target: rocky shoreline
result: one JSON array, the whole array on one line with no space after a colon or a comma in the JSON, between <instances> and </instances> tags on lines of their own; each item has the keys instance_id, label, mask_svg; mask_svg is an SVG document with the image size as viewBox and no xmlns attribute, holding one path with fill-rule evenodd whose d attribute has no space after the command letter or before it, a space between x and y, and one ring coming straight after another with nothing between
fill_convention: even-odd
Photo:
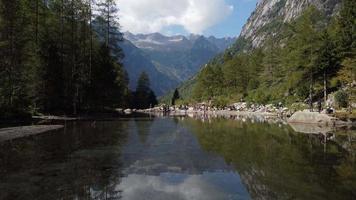
<instances>
[{"instance_id":1,"label":"rocky shoreline","mask_svg":"<svg viewBox=\"0 0 356 200\"><path fill-rule=\"evenodd\" d=\"M160 116L164 115L173 116L186 116L196 118L204 116L215 117L237 117L253 119L257 119L262 122L266 121L275 122L281 122L287 124L306 124L318 126L334 127L351 126L356 126L356 123L349 120L345 121L328 114L326 114L326 110L320 112L312 112L308 110L301 111L289 109L289 108L281 106L276 107L270 104L268 105L249 105L246 103L236 103L230 106L221 109L214 107L207 106L203 103L192 106L188 106L172 107L162 106L141 110L129 110L132 112L152 114Z\"/></svg>"}]
</instances>

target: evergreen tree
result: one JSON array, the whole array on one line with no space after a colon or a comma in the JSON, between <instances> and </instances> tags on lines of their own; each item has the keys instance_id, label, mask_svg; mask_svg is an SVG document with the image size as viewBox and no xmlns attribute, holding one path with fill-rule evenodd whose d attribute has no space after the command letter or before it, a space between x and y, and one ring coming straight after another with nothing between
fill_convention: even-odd
<instances>
[{"instance_id":1,"label":"evergreen tree","mask_svg":"<svg viewBox=\"0 0 356 200\"><path fill-rule=\"evenodd\" d=\"M221 66L213 66L207 65L201 72L198 77L197 84L194 89L193 94L195 99L198 100L210 100L214 97L222 94L224 79L223 73L221 68L219 67Z\"/></svg>"},{"instance_id":2,"label":"evergreen tree","mask_svg":"<svg viewBox=\"0 0 356 200\"><path fill-rule=\"evenodd\" d=\"M150 86L150 82L149 77L146 72L142 72L138 80L136 90L134 94L134 103L133 107L137 108L138 109L143 109L152 107L156 105L157 103L156 97L154 93L151 89Z\"/></svg>"},{"instance_id":3,"label":"evergreen tree","mask_svg":"<svg viewBox=\"0 0 356 200\"><path fill-rule=\"evenodd\" d=\"M339 15L337 18L337 26L336 37L338 48L339 56L342 57L351 57L355 55L356 41L355 42L356 33L355 29L356 23L355 19L356 17L356 2L353 0L343 0L342 7Z\"/></svg>"},{"instance_id":4,"label":"evergreen tree","mask_svg":"<svg viewBox=\"0 0 356 200\"><path fill-rule=\"evenodd\" d=\"M305 11L300 18L298 18L294 26L294 34L293 41L289 43L289 48L291 52L289 55L295 57L290 59L291 61L291 69L297 72L302 72L302 78L298 84L305 84L305 80L309 80L309 95L308 99L310 108L312 111L313 107L313 98L315 79L316 67L317 51L320 45L319 40L320 42L318 26L320 22L320 13L315 7L311 7Z\"/></svg>"},{"instance_id":5,"label":"evergreen tree","mask_svg":"<svg viewBox=\"0 0 356 200\"><path fill-rule=\"evenodd\" d=\"M348 91L349 101L355 101L356 97L356 90L353 86L353 84L356 80L356 30L355 32L356 24L356 2L352 0L344 0L341 8L340 13L337 19L336 32L336 39L338 55L341 63L341 69L339 73L340 77L339 78L344 84L348 86ZM349 104L349 111L352 112L351 104Z\"/></svg>"},{"instance_id":6,"label":"evergreen tree","mask_svg":"<svg viewBox=\"0 0 356 200\"><path fill-rule=\"evenodd\" d=\"M122 33L118 30L119 24L117 20L119 19L118 14L118 9L115 0L99 0L96 5L97 5L98 9L99 15L97 18L97 23L98 21L99 26L98 30L100 35L104 38L105 44L110 50L112 54L116 56L118 60L122 59L123 56L122 51L118 44L118 42L122 41L123 37Z\"/></svg>"},{"instance_id":7,"label":"evergreen tree","mask_svg":"<svg viewBox=\"0 0 356 200\"><path fill-rule=\"evenodd\" d=\"M323 83L324 102L326 106L327 96L327 91L328 91L327 87L329 79L329 77L334 76L335 76L337 71L338 71L338 65L336 56L335 47L332 40L327 31L326 29L322 34L321 38L321 42L320 49L318 53L318 57L316 63L316 64L318 68L316 72L316 75L320 81L321 79Z\"/></svg>"},{"instance_id":8,"label":"evergreen tree","mask_svg":"<svg viewBox=\"0 0 356 200\"><path fill-rule=\"evenodd\" d=\"M171 104L174 106L177 100L181 98L180 97L178 89L176 88L174 92L172 97Z\"/></svg>"},{"instance_id":9,"label":"evergreen tree","mask_svg":"<svg viewBox=\"0 0 356 200\"><path fill-rule=\"evenodd\" d=\"M122 95L124 95L124 90L126 86L120 86L118 80L122 78L119 70L120 66L115 62L115 58L109 54L109 50L104 43L100 48L98 54L95 58L96 62L92 70L95 75L92 79L92 83L90 85L88 92L91 107L95 108L97 110L102 110L108 107L114 107L122 105L123 102L119 101L122 99Z\"/></svg>"},{"instance_id":10,"label":"evergreen tree","mask_svg":"<svg viewBox=\"0 0 356 200\"><path fill-rule=\"evenodd\" d=\"M263 63L265 67L264 68L263 78L265 81L267 87L272 85L276 78L276 74L275 73L279 70L277 70L279 63L279 59L278 51L277 53L278 48L275 43L275 39L272 35L271 37L267 39L267 41L265 45L266 46L265 51L266 52L264 58Z\"/></svg>"}]
</instances>

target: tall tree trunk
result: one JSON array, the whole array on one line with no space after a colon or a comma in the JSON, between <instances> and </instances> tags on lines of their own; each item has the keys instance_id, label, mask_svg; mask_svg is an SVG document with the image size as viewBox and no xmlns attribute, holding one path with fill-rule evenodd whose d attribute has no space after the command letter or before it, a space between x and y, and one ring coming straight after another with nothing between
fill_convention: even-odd
<instances>
[{"instance_id":1,"label":"tall tree trunk","mask_svg":"<svg viewBox=\"0 0 356 200\"><path fill-rule=\"evenodd\" d=\"M18 58L15 58L15 46L14 41L15 43L14 29L13 31L15 24L14 20L11 20L10 27L9 26L10 46L10 61L8 66L9 82L10 87L9 96L8 102L10 107L14 106L13 105L14 92L15 90L13 78L14 74L14 66L15 60Z\"/></svg>"},{"instance_id":2,"label":"tall tree trunk","mask_svg":"<svg viewBox=\"0 0 356 200\"><path fill-rule=\"evenodd\" d=\"M39 28L39 0L36 0L36 6L35 10L36 14L35 21L36 19L35 24L35 39L37 45L38 43L38 34L39 30L38 32Z\"/></svg>"},{"instance_id":3,"label":"tall tree trunk","mask_svg":"<svg viewBox=\"0 0 356 200\"><path fill-rule=\"evenodd\" d=\"M89 84L91 84L92 76L92 57L93 41L93 36L92 19L92 0L89 0L89 18L90 34L90 42L89 59Z\"/></svg>"},{"instance_id":4,"label":"tall tree trunk","mask_svg":"<svg viewBox=\"0 0 356 200\"><path fill-rule=\"evenodd\" d=\"M64 30L64 12L63 14L64 10L64 0L61 0L60 17L60 41L61 45L60 43L61 53L61 64L63 69L63 57L64 51L63 53L64 45L64 38L63 36L64 32L63 28Z\"/></svg>"},{"instance_id":5,"label":"tall tree trunk","mask_svg":"<svg viewBox=\"0 0 356 200\"><path fill-rule=\"evenodd\" d=\"M110 3L108 0L107 5L107 29L106 44L107 49L109 46L110 28Z\"/></svg>"},{"instance_id":6,"label":"tall tree trunk","mask_svg":"<svg viewBox=\"0 0 356 200\"><path fill-rule=\"evenodd\" d=\"M61 0L60 11L60 63L62 72L65 73L64 64L64 0ZM66 83L65 84L64 92L63 94L65 98L67 95L68 88L68 84ZM65 74L64 77L65 78L66 78Z\"/></svg>"},{"instance_id":7,"label":"tall tree trunk","mask_svg":"<svg viewBox=\"0 0 356 200\"><path fill-rule=\"evenodd\" d=\"M72 14L71 19L71 44L72 63L71 78L71 91L73 96L71 97L73 98L72 101L73 114L76 115L77 113L77 96L76 69L76 61L75 52L76 54L75 45L75 31L76 33L75 24L75 12L74 1L76 0L72 0L71 5L71 10Z\"/></svg>"},{"instance_id":8,"label":"tall tree trunk","mask_svg":"<svg viewBox=\"0 0 356 200\"><path fill-rule=\"evenodd\" d=\"M349 113L352 114L353 110L352 106L353 94L353 84L355 80L355 74L354 69L355 68L351 67L351 82L349 88L349 92L348 105Z\"/></svg>"},{"instance_id":9,"label":"tall tree trunk","mask_svg":"<svg viewBox=\"0 0 356 200\"><path fill-rule=\"evenodd\" d=\"M310 82L309 97L309 103L310 111L313 112L313 73L311 73L310 76Z\"/></svg>"},{"instance_id":10,"label":"tall tree trunk","mask_svg":"<svg viewBox=\"0 0 356 200\"><path fill-rule=\"evenodd\" d=\"M326 70L324 70L324 106L327 106L327 79Z\"/></svg>"},{"instance_id":11,"label":"tall tree trunk","mask_svg":"<svg viewBox=\"0 0 356 200\"><path fill-rule=\"evenodd\" d=\"M311 69L310 76L310 82L309 97L309 101L310 111L313 112L313 72L314 74L313 69L312 56L313 50L311 45L310 51L310 55L308 56L310 56L309 60L310 60L311 67L310 71Z\"/></svg>"}]
</instances>

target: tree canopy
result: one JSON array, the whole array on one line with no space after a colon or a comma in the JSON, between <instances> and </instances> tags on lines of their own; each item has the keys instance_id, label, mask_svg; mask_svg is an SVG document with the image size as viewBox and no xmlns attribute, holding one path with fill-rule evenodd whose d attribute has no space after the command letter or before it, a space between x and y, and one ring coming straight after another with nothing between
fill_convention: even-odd
<instances>
[{"instance_id":1,"label":"tree canopy","mask_svg":"<svg viewBox=\"0 0 356 200\"><path fill-rule=\"evenodd\" d=\"M99 12L99 16L94 16L93 11L95 4L90 0L48 0L44 1L36 0L28 0L10 1L0 0L0 68L0 116L18 110L22 112L60 113L72 114L92 110L103 110L109 108L125 106L128 102L127 75L121 63L122 57L117 52L122 52L118 45L119 40L114 40L112 35L120 35L116 20L111 20L118 8L111 0L97 0L98 6L107 5L103 12ZM106 26L110 39L106 39L107 35L96 34L92 21L96 18L102 18L110 26Z\"/></svg>"}]
</instances>

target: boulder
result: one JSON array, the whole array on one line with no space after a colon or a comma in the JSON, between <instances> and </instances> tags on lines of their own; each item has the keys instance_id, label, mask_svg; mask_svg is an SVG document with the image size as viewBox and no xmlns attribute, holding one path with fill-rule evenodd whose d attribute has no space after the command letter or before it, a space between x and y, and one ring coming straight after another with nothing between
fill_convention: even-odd
<instances>
[{"instance_id":1,"label":"boulder","mask_svg":"<svg viewBox=\"0 0 356 200\"><path fill-rule=\"evenodd\" d=\"M132 110L130 109L125 109L124 112L126 114L132 114Z\"/></svg>"},{"instance_id":2,"label":"boulder","mask_svg":"<svg viewBox=\"0 0 356 200\"><path fill-rule=\"evenodd\" d=\"M317 112L303 111L299 111L295 113L288 119L289 124L290 123L296 123L313 124L332 125L332 126L336 124L335 123L337 119L326 114L319 113Z\"/></svg>"}]
</instances>

